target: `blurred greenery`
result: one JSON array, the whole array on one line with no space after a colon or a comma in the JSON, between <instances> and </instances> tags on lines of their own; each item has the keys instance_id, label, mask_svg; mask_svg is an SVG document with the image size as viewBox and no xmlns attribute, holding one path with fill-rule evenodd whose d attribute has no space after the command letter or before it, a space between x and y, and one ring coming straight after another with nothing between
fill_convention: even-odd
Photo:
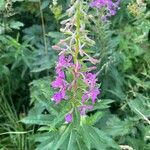
<instances>
[{"instance_id":1,"label":"blurred greenery","mask_svg":"<svg viewBox=\"0 0 150 150\"><path fill-rule=\"evenodd\" d=\"M56 44L63 36L60 32L60 21L66 17L65 11L69 6L71 0L58 0L58 4L55 5L56 0L0 0L0 104L0 150L30 150L34 149L41 150L58 150L62 145L62 149L67 150L80 149L85 150L90 147L93 139L96 147L102 147L98 150L118 149L118 145L128 146L136 150L150 150L150 35L150 0L145 0L144 5L137 5L136 0L121 0L120 8L116 16L112 17L109 23L105 24L99 20L99 12L94 10L88 11L95 17L91 18L91 23L86 27L91 31L89 34L96 43L93 49L93 55L101 61L97 66L99 82L102 90L99 100L93 112L88 113L87 125L82 128L78 127L75 131L69 126L59 127L64 120L65 108L61 109L61 105L57 106L50 100L53 92L50 86L50 81L55 77L54 69L57 56L57 52L52 49L52 45ZM51 142L55 136L55 142ZM139 11L137 15L135 9ZM93 138L93 134L98 136ZM94 125L94 127L89 126Z\"/></svg>"}]
</instances>

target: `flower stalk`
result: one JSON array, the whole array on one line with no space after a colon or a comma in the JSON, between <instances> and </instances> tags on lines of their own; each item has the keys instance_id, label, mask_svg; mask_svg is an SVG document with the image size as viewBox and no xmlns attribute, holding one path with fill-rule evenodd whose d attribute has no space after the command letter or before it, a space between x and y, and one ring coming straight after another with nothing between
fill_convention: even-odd
<instances>
[{"instance_id":1,"label":"flower stalk","mask_svg":"<svg viewBox=\"0 0 150 150\"><path fill-rule=\"evenodd\" d=\"M61 101L65 101L67 104L71 104L67 107L70 111L66 114L65 119L68 123L73 121L73 110L76 109L80 112L80 115L86 115L86 110L93 110L93 105L96 101L97 97L100 92L97 85L96 80L96 74L90 72L97 67L89 65L90 64L96 64L98 61L90 56L91 50L90 52L90 48L94 43L88 36L88 32L90 32L86 30L86 23L88 19L87 10L87 6L83 0L76 0L73 4L67 11L70 18L61 22L64 27L60 30L66 35L66 39L63 39L56 45L52 47L59 52L59 58L56 67L56 72L57 76L55 80L51 84L53 88L59 90L54 94L53 99L58 105Z\"/></svg>"}]
</instances>

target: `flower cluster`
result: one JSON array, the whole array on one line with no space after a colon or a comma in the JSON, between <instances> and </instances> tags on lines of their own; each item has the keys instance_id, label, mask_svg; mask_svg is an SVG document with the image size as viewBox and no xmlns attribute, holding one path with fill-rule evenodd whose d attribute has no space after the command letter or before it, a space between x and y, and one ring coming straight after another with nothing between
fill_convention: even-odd
<instances>
[{"instance_id":1,"label":"flower cluster","mask_svg":"<svg viewBox=\"0 0 150 150\"><path fill-rule=\"evenodd\" d=\"M60 90L54 94L53 97L54 101L57 103L61 102L61 100L65 99L66 95L67 85L65 78L65 74L64 69L66 69L71 66L72 62L71 64L72 56L65 57L65 55L63 54L59 56L58 62L56 66L56 72L57 76L55 80L51 83L51 85L54 89L58 88Z\"/></svg>"},{"instance_id":2,"label":"flower cluster","mask_svg":"<svg viewBox=\"0 0 150 150\"><path fill-rule=\"evenodd\" d=\"M106 11L106 15L102 17L104 18L102 19L106 19L111 16L114 16L119 8L119 6L120 0L116 0L114 3L112 0L93 0L90 4L91 7L95 7L99 9L100 9L104 8Z\"/></svg>"},{"instance_id":3,"label":"flower cluster","mask_svg":"<svg viewBox=\"0 0 150 150\"><path fill-rule=\"evenodd\" d=\"M88 85L89 89L89 91L85 92L83 96L82 97L82 102L84 102L90 98L92 99L92 103L95 103L96 99L100 92L98 88L97 89L96 84L97 78L96 80L96 75L91 73L86 73L84 77L84 82Z\"/></svg>"},{"instance_id":4,"label":"flower cluster","mask_svg":"<svg viewBox=\"0 0 150 150\"><path fill-rule=\"evenodd\" d=\"M69 96L70 95L66 95L66 92L69 91L74 88L78 89L77 81L78 79L82 79L82 80L86 87L82 93L84 93L83 94L80 100L80 105L78 106L78 110L79 110L81 115L86 115L86 110L92 110L93 108L93 106L91 105L87 105L88 100L92 100L90 101L94 104L96 101L97 97L100 93L100 91L97 86L96 84L97 78L96 79L96 74L89 72L94 69L96 68L94 67L89 68L87 72L82 71L82 65L78 63L74 64L73 61L72 56L70 55L66 56L63 54L61 54L58 59L58 61L56 67L56 73L57 75L55 79L51 84L51 86L55 89L59 89L59 91L55 92L52 98L55 102L57 104L58 104L63 100L67 100ZM72 82L71 83L67 82L65 73L68 69L73 70L73 74L74 78ZM65 119L67 122L71 122L72 120L72 115L70 112L66 115ZM75 91L76 93L76 90Z\"/></svg>"},{"instance_id":5,"label":"flower cluster","mask_svg":"<svg viewBox=\"0 0 150 150\"><path fill-rule=\"evenodd\" d=\"M84 50L84 48L86 45L88 46L93 44L94 42L90 39L88 38L87 33L88 33L85 29L85 25L83 20L85 19L86 15L84 16L84 10L82 9L82 5L84 4L82 0L76 0L72 7L67 11L70 16L72 13L72 17L62 22L63 25L65 25L65 28L61 29L62 32L69 36L65 39L61 40L60 41L57 45L53 46L53 49L60 51L58 61L55 68L57 77L55 79L51 84L51 85L56 91L53 96L52 99L56 102L54 103L59 104L61 102L66 100L66 103L70 103L71 105L70 111L66 114L65 119L68 123L73 121L73 108L77 108L80 113L80 115L86 115L86 111L88 110L92 110L93 109L93 105L96 101L97 97L100 93L100 89L99 91L96 81L97 83L97 78L96 74L90 72L95 69L97 68L94 66L90 67L86 65L87 61L92 62L90 63L95 64L99 62L97 59L91 57L89 53ZM72 80L68 80L69 77Z\"/></svg>"}]
</instances>

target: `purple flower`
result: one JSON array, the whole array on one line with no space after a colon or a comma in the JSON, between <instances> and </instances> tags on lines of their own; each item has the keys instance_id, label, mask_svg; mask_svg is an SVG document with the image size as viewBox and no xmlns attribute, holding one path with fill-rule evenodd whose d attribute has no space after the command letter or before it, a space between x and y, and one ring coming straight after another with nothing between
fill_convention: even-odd
<instances>
[{"instance_id":1,"label":"purple flower","mask_svg":"<svg viewBox=\"0 0 150 150\"><path fill-rule=\"evenodd\" d=\"M92 70L97 68L95 66L91 67L86 66L86 61L90 61L94 65L100 61L90 56L89 51L88 54L84 48L86 43L82 40L82 35L80 38L79 36L79 41L77 41L76 37L78 33L76 29L76 20L77 22L76 14L74 18L72 15L72 17L64 21L63 24L66 24L65 28L60 31L67 32L65 31L69 32L74 35L69 35L67 39L62 40L56 45L53 48L60 51L58 60L57 61L55 69L56 73L56 77L55 79L51 84L52 87L56 90L57 90L52 97L56 104L60 103L61 101L65 102L60 106L63 110L63 104L68 107L65 109L70 109L70 110L65 116L65 121L69 123L72 122L74 116L72 112L76 107L80 113L80 115L85 115L87 110L92 110L93 108L93 103L95 103L98 95L100 92L98 88L96 83L97 81L97 75L93 73L91 73ZM104 7L105 15L115 15L117 6L115 2L113 2L110 0L92 0L91 5L91 7L96 7L100 9ZM84 23L83 25L79 23L79 27L81 31L84 30ZM86 32L84 35L85 38L89 38ZM66 95L66 94L70 94L71 95ZM72 6L75 7L76 9L76 6ZM90 100L90 102L87 101Z\"/></svg>"},{"instance_id":2,"label":"purple flower","mask_svg":"<svg viewBox=\"0 0 150 150\"><path fill-rule=\"evenodd\" d=\"M71 55L67 56L66 56L63 54L62 53L59 57L58 62L56 66L56 70L57 76L55 80L51 83L51 86L54 88L59 88L59 92L57 92L53 95L52 99L53 98L56 103L62 102L60 101L64 99L65 99L67 86L66 83L65 78L65 74L64 69L68 68L69 67L72 65L72 57Z\"/></svg>"},{"instance_id":3,"label":"purple flower","mask_svg":"<svg viewBox=\"0 0 150 150\"><path fill-rule=\"evenodd\" d=\"M65 75L64 71L61 70L57 72L56 70L56 72L60 78L65 79Z\"/></svg>"},{"instance_id":4,"label":"purple flower","mask_svg":"<svg viewBox=\"0 0 150 150\"><path fill-rule=\"evenodd\" d=\"M82 105L84 106L80 106L79 109L81 115L86 115L86 110L88 109L92 110L93 108L93 106L91 105L86 106L88 105L86 105Z\"/></svg>"},{"instance_id":5,"label":"purple flower","mask_svg":"<svg viewBox=\"0 0 150 150\"><path fill-rule=\"evenodd\" d=\"M70 123L71 121L72 123L72 118L73 118L71 113L68 113L65 117L66 122Z\"/></svg>"},{"instance_id":6,"label":"purple flower","mask_svg":"<svg viewBox=\"0 0 150 150\"><path fill-rule=\"evenodd\" d=\"M96 74L88 73L87 74L86 72L84 82L89 86L93 86L91 87L95 86L97 79L96 78Z\"/></svg>"},{"instance_id":7,"label":"purple flower","mask_svg":"<svg viewBox=\"0 0 150 150\"><path fill-rule=\"evenodd\" d=\"M90 4L91 7L95 7L99 9L105 8L107 12L106 11L106 15L102 17L104 21L105 20L107 19L107 17L114 16L119 8L119 6L120 0L116 0L114 3L112 0L93 0Z\"/></svg>"},{"instance_id":8,"label":"purple flower","mask_svg":"<svg viewBox=\"0 0 150 150\"><path fill-rule=\"evenodd\" d=\"M87 100L89 99L89 94L87 92L83 94L82 99L82 103L83 103Z\"/></svg>"},{"instance_id":9,"label":"purple flower","mask_svg":"<svg viewBox=\"0 0 150 150\"><path fill-rule=\"evenodd\" d=\"M82 103L83 103L89 99L91 98L93 104L94 103L95 103L98 95L100 94L100 90L97 88L93 88L95 89L92 89L89 91L83 94L82 99Z\"/></svg>"},{"instance_id":10,"label":"purple flower","mask_svg":"<svg viewBox=\"0 0 150 150\"><path fill-rule=\"evenodd\" d=\"M53 97L52 97L57 104L61 102L61 99L62 101L65 97L65 91L63 90L61 91L59 91L54 94Z\"/></svg>"},{"instance_id":11,"label":"purple flower","mask_svg":"<svg viewBox=\"0 0 150 150\"><path fill-rule=\"evenodd\" d=\"M100 90L97 88L96 88L91 91L90 92L90 96L92 100L92 103L95 103L98 95L100 94Z\"/></svg>"},{"instance_id":12,"label":"purple flower","mask_svg":"<svg viewBox=\"0 0 150 150\"><path fill-rule=\"evenodd\" d=\"M56 69L57 73L63 69L64 68L66 68L70 66L71 64L72 57L70 54L68 57L63 54L62 53L59 57L57 65L56 64Z\"/></svg>"},{"instance_id":13,"label":"purple flower","mask_svg":"<svg viewBox=\"0 0 150 150\"><path fill-rule=\"evenodd\" d=\"M61 88L65 87L65 83L63 79L59 77L57 77L51 84L52 87L55 88Z\"/></svg>"}]
</instances>

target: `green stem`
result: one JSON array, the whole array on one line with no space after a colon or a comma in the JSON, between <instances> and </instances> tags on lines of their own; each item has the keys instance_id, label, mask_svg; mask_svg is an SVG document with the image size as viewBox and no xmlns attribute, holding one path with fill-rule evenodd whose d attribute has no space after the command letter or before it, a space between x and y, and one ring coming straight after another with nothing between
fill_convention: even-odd
<instances>
[{"instance_id":1,"label":"green stem","mask_svg":"<svg viewBox=\"0 0 150 150\"><path fill-rule=\"evenodd\" d=\"M79 44L80 36L80 1L77 6L75 17L76 21L76 29L75 33L76 31L75 39L76 43L75 44L75 52L73 56L74 62L75 66L76 65L78 61L79 48L80 44L79 46L80 42ZM77 80L76 74L77 76L76 68L76 66L73 72L74 78L75 83L74 81L74 87L73 85L74 89L74 95L73 102L75 105L77 91L78 87L76 79Z\"/></svg>"},{"instance_id":2,"label":"green stem","mask_svg":"<svg viewBox=\"0 0 150 150\"><path fill-rule=\"evenodd\" d=\"M48 53L48 49L46 35L45 26L43 12L41 6L41 0L39 0L40 13L41 17L42 29L43 33L43 37L45 49L45 53L47 54Z\"/></svg>"},{"instance_id":3,"label":"green stem","mask_svg":"<svg viewBox=\"0 0 150 150\"><path fill-rule=\"evenodd\" d=\"M76 20L76 38L75 36L76 40L75 55L75 59L74 57L75 63L76 63L78 59L79 48L79 44L80 32L80 5L77 6Z\"/></svg>"}]
</instances>

